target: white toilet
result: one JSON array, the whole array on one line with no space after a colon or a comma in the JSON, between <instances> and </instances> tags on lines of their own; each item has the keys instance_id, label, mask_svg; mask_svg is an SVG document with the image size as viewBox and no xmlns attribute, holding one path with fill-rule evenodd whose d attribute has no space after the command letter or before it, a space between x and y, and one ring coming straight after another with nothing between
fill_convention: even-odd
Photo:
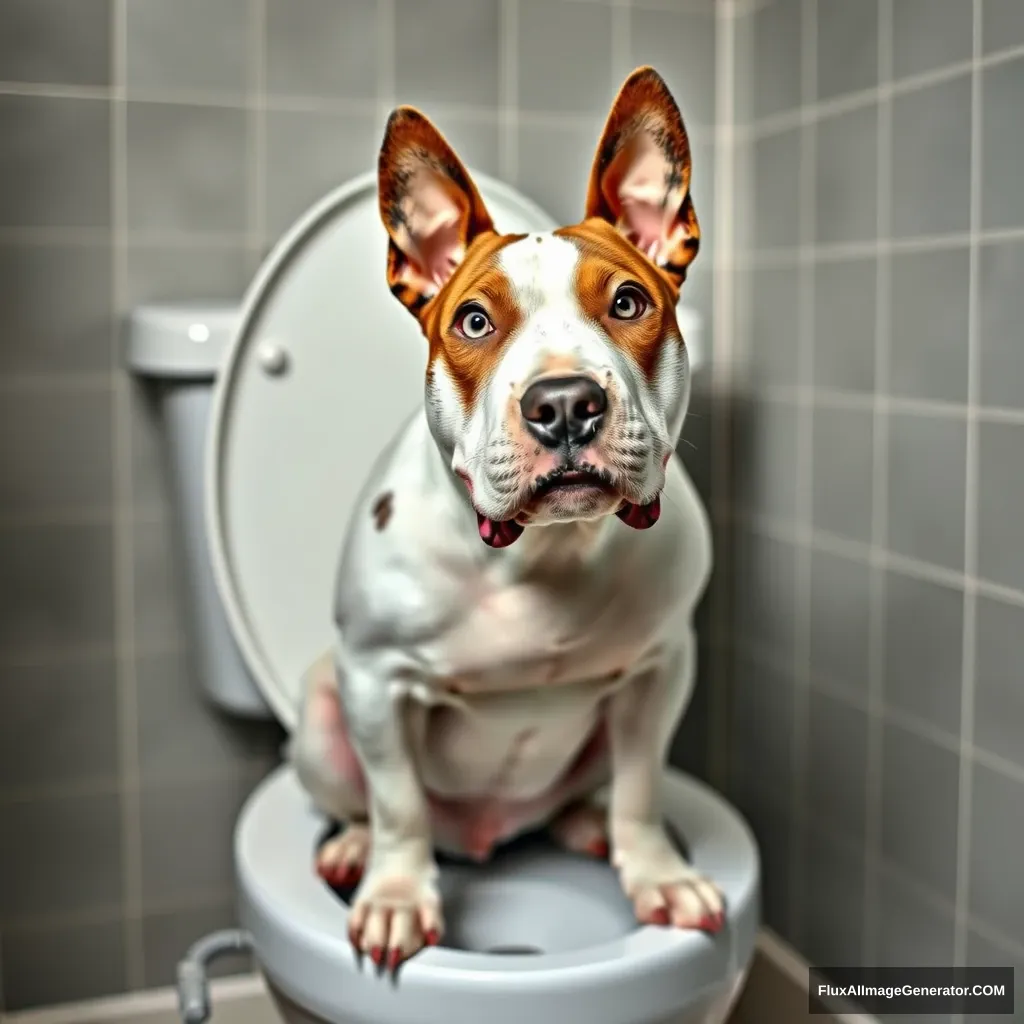
<instances>
[{"instance_id":1,"label":"white toilet","mask_svg":"<svg viewBox=\"0 0 1024 1024\"><path fill-rule=\"evenodd\" d=\"M268 257L241 306L149 306L135 312L129 329L128 360L133 373L162 381L159 394L183 544L193 642L206 695L230 714L276 718L289 730L295 724L298 681L312 659L331 644L334 574L347 519L376 451L345 446L370 402L376 423L401 424L422 400L425 344L407 313L388 292L384 277L386 238L378 218L374 174L339 188L309 212ZM314 852L328 825L312 808L289 767L275 771L251 795L236 826L235 850L241 932L225 941L250 945L285 1020L350 1024L552 1024L575 1019L593 1024L722 1024L743 983L759 923L759 862L752 834L734 810L708 788L672 769L665 773L665 815L697 867L721 885L727 900L727 927L717 936L637 924L612 869L531 839L515 844L486 866L441 865L447 925L446 945L425 950L405 964L396 983L356 960L347 940L347 905L312 871ZM549 230L552 219L519 194L482 174L473 175L500 231ZM188 1020L203 1020L206 1009L194 991L186 997ZM202 955L187 962L184 980L202 986ZM216 938L201 949L213 954L222 942Z\"/></svg>"}]
</instances>

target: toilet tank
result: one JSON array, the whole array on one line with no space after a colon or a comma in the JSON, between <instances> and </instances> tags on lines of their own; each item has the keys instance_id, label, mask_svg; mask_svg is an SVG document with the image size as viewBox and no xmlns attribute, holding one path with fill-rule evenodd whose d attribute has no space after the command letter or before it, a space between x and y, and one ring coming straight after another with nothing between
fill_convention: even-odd
<instances>
[{"instance_id":1,"label":"toilet tank","mask_svg":"<svg viewBox=\"0 0 1024 1024\"><path fill-rule=\"evenodd\" d=\"M134 311L127 324L126 367L150 388L156 406L170 479L169 486L182 561L180 576L184 582L185 620L190 633L199 680L208 700L230 715L253 719L271 719L273 715L251 677L237 647L217 590L208 549L205 516L205 461L215 382L239 321L240 308L236 302L142 306Z\"/></svg>"}]
</instances>

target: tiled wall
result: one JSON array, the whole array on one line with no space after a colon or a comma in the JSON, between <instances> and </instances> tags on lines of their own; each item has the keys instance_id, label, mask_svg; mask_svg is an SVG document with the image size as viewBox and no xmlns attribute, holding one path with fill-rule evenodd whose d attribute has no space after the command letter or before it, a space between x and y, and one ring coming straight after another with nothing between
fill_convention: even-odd
<instances>
[{"instance_id":1,"label":"tiled wall","mask_svg":"<svg viewBox=\"0 0 1024 1024\"><path fill-rule=\"evenodd\" d=\"M517 184L563 221L578 219L597 136L618 82L632 65L653 60L675 87L694 133L696 206L709 240L692 274L691 299L710 319L714 22L710 0L624 2L527 0L0 0L0 674L0 1011L170 983L176 959L197 935L232 921L230 834L241 801L278 755L278 730L220 720L196 697L177 600L172 527L150 400L120 371L118 326L125 311L144 300L238 297L265 249L308 203L350 176L373 167L385 112L396 101L417 103L438 121L469 164ZM688 446L698 478L708 481L708 421L697 395ZM686 763L700 767L704 754L700 703L677 752Z\"/></svg>"},{"instance_id":2,"label":"tiled wall","mask_svg":"<svg viewBox=\"0 0 1024 1024\"><path fill-rule=\"evenodd\" d=\"M735 253L746 287L736 340L738 395L733 426L735 647L732 792L762 838L768 922L818 964L946 964L956 962L1024 965L1024 894L1019 869L1024 797L1024 404L1024 192L1020 189L1024 141L1024 5L1015 0L771 0L737 21L737 67L745 70L738 157L751 198Z\"/></svg>"}]
</instances>

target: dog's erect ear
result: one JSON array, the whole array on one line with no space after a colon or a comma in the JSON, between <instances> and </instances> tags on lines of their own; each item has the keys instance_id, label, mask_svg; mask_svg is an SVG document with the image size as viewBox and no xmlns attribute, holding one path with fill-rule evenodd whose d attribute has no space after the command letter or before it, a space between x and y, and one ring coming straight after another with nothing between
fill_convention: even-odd
<instances>
[{"instance_id":1,"label":"dog's erect ear","mask_svg":"<svg viewBox=\"0 0 1024 1024\"><path fill-rule=\"evenodd\" d=\"M649 257L678 289L685 279L687 268L698 252L700 232L690 195L691 161L689 141L680 112L663 79L651 67L640 67L627 78L615 100L598 147L588 187L586 216L605 219Z\"/></svg>"},{"instance_id":2,"label":"dog's erect ear","mask_svg":"<svg viewBox=\"0 0 1024 1024\"><path fill-rule=\"evenodd\" d=\"M448 279L475 237L495 228L477 190L465 168L441 134L427 118L412 107L399 107L390 115L378 161L378 191L381 216L390 238L387 267L389 289L417 316Z\"/></svg>"}]
</instances>

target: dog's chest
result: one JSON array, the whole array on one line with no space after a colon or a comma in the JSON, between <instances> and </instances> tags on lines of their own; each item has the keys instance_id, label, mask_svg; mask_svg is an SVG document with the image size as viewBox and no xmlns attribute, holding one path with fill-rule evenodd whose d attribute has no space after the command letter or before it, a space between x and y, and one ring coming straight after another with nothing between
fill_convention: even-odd
<instances>
[{"instance_id":1,"label":"dog's chest","mask_svg":"<svg viewBox=\"0 0 1024 1024\"><path fill-rule=\"evenodd\" d=\"M570 580L556 587L544 583L502 582L480 577L467 584L457 610L424 653L437 687L456 693L480 693L544 688L588 681L609 682L623 677L645 648L657 623L657 611L644 601L630 601L605 586L591 586Z\"/></svg>"}]
</instances>

